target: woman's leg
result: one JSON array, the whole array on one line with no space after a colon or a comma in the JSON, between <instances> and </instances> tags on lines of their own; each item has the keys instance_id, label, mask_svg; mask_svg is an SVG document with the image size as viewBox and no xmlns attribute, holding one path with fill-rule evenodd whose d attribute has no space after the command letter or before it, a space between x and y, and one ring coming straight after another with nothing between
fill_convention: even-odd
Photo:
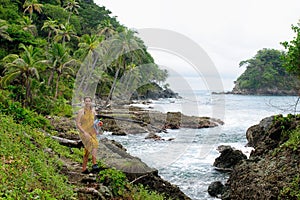
<instances>
[{"instance_id":1,"label":"woman's leg","mask_svg":"<svg viewBox=\"0 0 300 200\"><path fill-rule=\"evenodd\" d=\"M88 152L85 148L84 153L83 160L82 171L85 171L87 169L87 165L89 156L89 150Z\"/></svg>"},{"instance_id":2,"label":"woman's leg","mask_svg":"<svg viewBox=\"0 0 300 200\"><path fill-rule=\"evenodd\" d=\"M95 148L93 149L92 150L92 161L93 165L97 164L96 153L97 153L97 149Z\"/></svg>"}]
</instances>

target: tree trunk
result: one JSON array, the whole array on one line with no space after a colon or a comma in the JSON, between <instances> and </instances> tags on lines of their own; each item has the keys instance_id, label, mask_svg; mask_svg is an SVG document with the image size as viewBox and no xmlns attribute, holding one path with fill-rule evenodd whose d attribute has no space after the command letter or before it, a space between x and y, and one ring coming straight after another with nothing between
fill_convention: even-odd
<instances>
[{"instance_id":1,"label":"tree trunk","mask_svg":"<svg viewBox=\"0 0 300 200\"><path fill-rule=\"evenodd\" d=\"M112 94L115 88L117 79L119 74L120 68L118 68L115 74L114 80L110 90L109 97L108 95L107 99L105 103L105 106L107 106L112 97Z\"/></svg>"},{"instance_id":2,"label":"tree trunk","mask_svg":"<svg viewBox=\"0 0 300 200\"><path fill-rule=\"evenodd\" d=\"M54 98L57 99L58 95L58 92L59 82L61 74L59 73L57 78L56 85L55 94Z\"/></svg>"}]
</instances>

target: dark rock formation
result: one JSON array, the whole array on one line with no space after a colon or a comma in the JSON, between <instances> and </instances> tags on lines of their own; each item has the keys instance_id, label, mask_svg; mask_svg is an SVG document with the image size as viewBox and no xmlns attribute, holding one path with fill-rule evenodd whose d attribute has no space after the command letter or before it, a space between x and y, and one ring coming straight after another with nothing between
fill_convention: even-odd
<instances>
[{"instance_id":1,"label":"dark rock formation","mask_svg":"<svg viewBox=\"0 0 300 200\"><path fill-rule=\"evenodd\" d=\"M275 88L267 88L249 89L241 89L239 85L239 84L236 83L233 89L230 93L233 94L250 95L272 95L285 96L287 95L296 96L300 93L299 92L298 90L294 88L288 89L282 89L274 87Z\"/></svg>"},{"instance_id":2,"label":"dark rock formation","mask_svg":"<svg viewBox=\"0 0 300 200\"><path fill-rule=\"evenodd\" d=\"M108 131L113 132L114 135L121 135L143 133L160 132L165 131L165 129L193 128L197 129L202 128L210 128L218 126L224 124L221 120L213 118L207 117L186 116L180 112L172 112L164 113L156 111L148 110L144 110L140 108L130 106L129 109L118 109L108 114L110 115L114 115L114 113L117 113L119 119L122 118L142 123L134 123L120 120L116 119L103 119L104 124L102 128L104 131Z\"/></svg>"},{"instance_id":3,"label":"dark rock formation","mask_svg":"<svg viewBox=\"0 0 300 200\"><path fill-rule=\"evenodd\" d=\"M147 84L138 89L137 90L131 97L132 100L138 100L136 99L143 100L150 99L169 98L179 98L179 95L170 89L168 88L164 89L159 86L158 84L154 83L150 83L148 84Z\"/></svg>"},{"instance_id":4,"label":"dark rock formation","mask_svg":"<svg viewBox=\"0 0 300 200\"><path fill-rule=\"evenodd\" d=\"M222 194L223 194L225 190L225 186L219 181L214 181L216 182L212 182L209 186L208 189L208 193L213 197L218 197L220 198Z\"/></svg>"},{"instance_id":5,"label":"dark rock formation","mask_svg":"<svg viewBox=\"0 0 300 200\"><path fill-rule=\"evenodd\" d=\"M251 152L250 158L239 163L235 166L226 184L227 191L222 195L222 199L241 199L245 200L276 199L297 199L293 191L283 190L285 188L295 187L292 189L297 192L297 187L299 188L299 182L295 182L295 177L299 175L300 157L300 148L291 148L281 145L288 140L288 131L293 130L300 125L300 121L299 117L295 116L279 120L277 118L281 116L264 118L258 125L250 127L247 132L248 146L255 147L255 151ZM292 186L296 184L298 186Z\"/></svg>"},{"instance_id":6,"label":"dark rock formation","mask_svg":"<svg viewBox=\"0 0 300 200\"><path fill-rule=\"evenodd\" d=\"M126 151L121 145L114 141L109 140L105 139L102 139L98 148L97 157L104 163L109 167L112 167L124 172L129 180L137 184L141 183L142 184L149 187L149 189L165 195L167 198L187 200L191 199L185 195L177 186L170 183L162 179L158 174L157 170L148 166L138 158L130 155Z\"/></svg>"},{"instance_id":7,"label":"dark rock formation","mask_svg":"<svg viewBox=\"0 0 300 200\"><path fill-rule=\"evenodd\" d=\"M227 148L223 148L220 152L221 154L217 159L216 157L214 164L212 165L218 168L215 168L224 171L229 171L233 169L235 165L239 163L241 161L247 159L246 155L245 155L239 150L234 150L234 149L230 147L225 147Z\"/></svg>"}]
</instances>

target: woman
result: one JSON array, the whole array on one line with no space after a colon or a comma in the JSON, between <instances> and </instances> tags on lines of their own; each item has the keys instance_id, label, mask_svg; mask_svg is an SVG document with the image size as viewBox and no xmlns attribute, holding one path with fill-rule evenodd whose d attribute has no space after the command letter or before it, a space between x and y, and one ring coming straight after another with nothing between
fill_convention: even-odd
<instances>
[{"instance_id":1,"label":"woman","mask_svg":"<svg viewBox=\"0 0 300 200\"><path fill-rule=\"evenodd\" d=\"M80 131L80 137L84 145L84 152L82 169L82 173L87 174L89 173L89 169L88 171L87 166L90 152L92 155L92 162L93 164L91 173L92 172L98 172L99 168L97 164L96 155L98 147L98 141L96 135L97 135L96 131L94 127L94 120L96 113L96 112L92 107L92 98L90 97L85 97L84 100L84 104L85 104L83 108L79 110L78 115L76 120L76 124L78 128Z\"/></svg>"}]
</instances>

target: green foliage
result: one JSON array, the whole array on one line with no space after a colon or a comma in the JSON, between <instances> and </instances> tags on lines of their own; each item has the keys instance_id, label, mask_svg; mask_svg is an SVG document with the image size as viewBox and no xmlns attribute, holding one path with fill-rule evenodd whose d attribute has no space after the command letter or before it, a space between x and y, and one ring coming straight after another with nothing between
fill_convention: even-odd
<instances>
[{"instance_id":1,"label":"green foliage","mask_svg":"<svg viewBox=\"0 0 300 200\"><path fill-rule=\"evenodd\" d=\"M62 24L66 23L66 22L68 18L68 12L60 6L48 4L44 4L43 9L43 15L44 15L50 18L53 19L57 20L58 22ZM44 18L47 19L46 17Z\"/></svg>"},{"instance_id":2,"label":"green foliage","mask_svg":"<svg viewBox=\"0 0 300 200\"><path fill-rule=\"evenodd\" d=\"M46 143L57 143L45 137L43 133L37 131L28 126L16 124L11 117L8 117L1 114L0 119L0 164L1 168L0 173L1 180L0 187L0 196L4 199L70 199L74 196L72 188L68 183L65 177L59 174L58 171L60 169L61 165L56 157L52 157L41 150L48 147Z\"/></svg>"},{"instance_id":3,"label":"green foliage","mask_svg":"<svg viewBox=\"0 0 300 200\"><path fill-rule=\"evenodd\" d=\"M288 186L285 186L280 192L278 199L281 200L300 200L300 175L297 175L289 184L288 182Z\"/></svg>"},{"instance_id":4,"label":"green foliage","mask_svg":"<svg viewBox=\"0 0 300 200\"><path fill-rule=\"evenodd\" d=\"M73 115L72 106L66 103L68 102L64 99L61 98L54 101L54 106L51 110L51 115L62 116L71 117Z\"/></svg>"},{"instance_id":5,"label":"green foliage","mask_svg":"<svg viewBox=\"0 0 300 200\"><path fill-rule=\"evenodd\" d=\"M294 151L296 151L300 149L300 128L298 128L291 131L289 131L286 133L288 136L288 140L280 146L283 147L289 148L292 149Z\"/></svg>"},{"instance_id":6,"label":"green foliage","mask_svg":"<svg viewBox=\"0 0 300 200\"><path fill-rule=\"evenodd\" d=\"M285 48L287 51L287 53L283 56L284 60L284 67L290 72L294 74L299 77L300 77L300 34L300 23L298 23L297 26L293 25L292 24L292 29L295 33L296 35L293 39L293 40L288 42L286 41L281 43Z\"/></svg>"},{"instance_id":7,"label":"green foliage","mask_svg":"<svg viewBox=\"0 0 300 200\"><path fill-rule=\"evenodd\" d=\"M133 195L133 199L136 200L163 200L166 198L162 195L161 195L154 191L150 191L146 189L143 185L139 184L135 189L135 191Z\"/></svg>"},{"instance_id":8,"label":"green foliage","mask_svg":"<svg viewBox=\"0 0 300 200\"><path fill-rule=\"evenodd\" d=\"M251 90L255 91L259 89L271 89L288 90L296 88L299 84L296 78L288 74L283 67L283 62L282 60L283 52L273 49L263 49L258 51L256 55L252 58L248 60L240 62L240 66L246 66L247 68L245 72L237 79L236 84L241 89Z\"/></svg>"},{"instance_id":9,"label":"green foliage","mask_svg":"<svg viewBox=\"0 0 300 200\"><path fill-rule=\"evenodd\" d=\"M21 103L12 101L8 96L10 95L4 91L0 91L0 113L13 116L13 120L14 119L16 123L24 125L29 125L36 128L49 128L50 126L49 122L42 116L37 114L34 112L22 106Z\"/></svg>"},{"instance_id":10,"label":"green foliage","mask_svg":"<svg viewBox=\"0 0 300 200\"><path fill-rule=\"evenodd\" d=\"M124 173L118 170L110 168L99 172L99 177L98 175L97 181L109 187L114 195L117 196L122 196L124 193L125 195L126 188L128 187L129 183Z\"/></svg>"}]
</instances>

